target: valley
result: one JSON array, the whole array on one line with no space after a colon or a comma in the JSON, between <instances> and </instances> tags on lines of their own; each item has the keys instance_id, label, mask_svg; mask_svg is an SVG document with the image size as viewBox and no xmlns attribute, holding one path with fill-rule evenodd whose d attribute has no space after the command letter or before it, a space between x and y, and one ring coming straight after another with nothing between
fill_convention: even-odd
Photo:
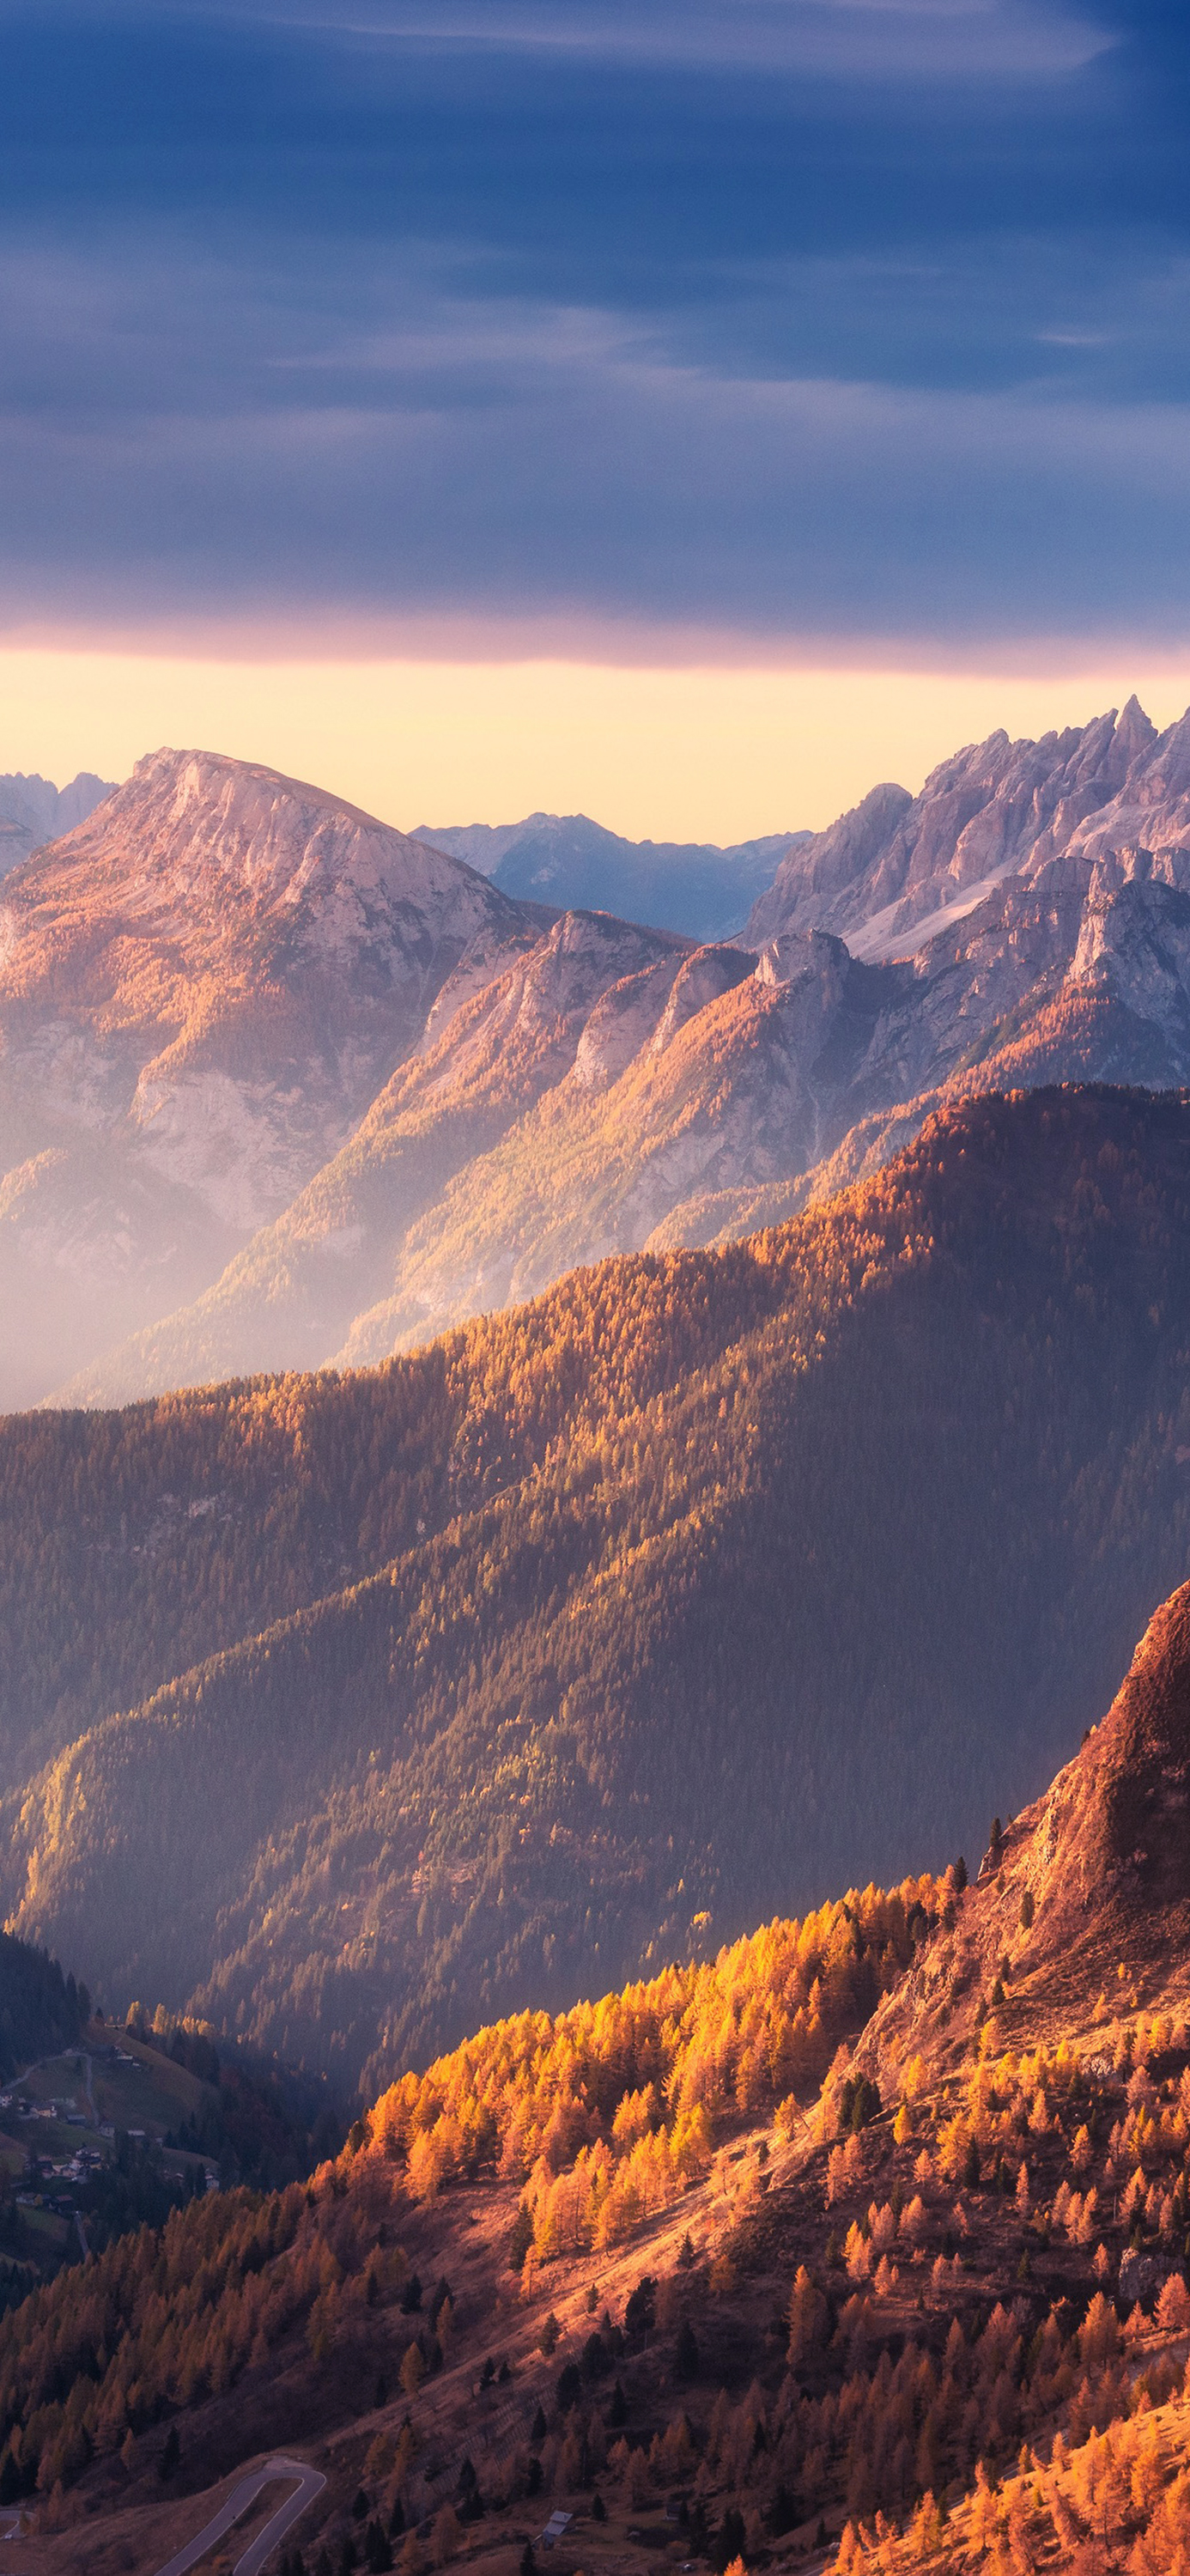
<instances>
[{"instance_id":1,"label":"valley","mask_svg":"<svg viewBox=\"0 0 1190 2576\"><path fill-rule=\"evenodd\" d=\"M117 2022L91 2012L90 1997L45 1956L5 1934L0 1952L0 2026L8 2041L0 2090L0 2314L12 2309L68 2265L89 2261L120 2237L141 2226L156 2226L194 2197L245 2180L268 2187L305 2172L317 2151L338 2144L346 2127L328 2087L286 2071L193 2023L146 2015L138 2004Z\"/></svg>"}]
</instances>

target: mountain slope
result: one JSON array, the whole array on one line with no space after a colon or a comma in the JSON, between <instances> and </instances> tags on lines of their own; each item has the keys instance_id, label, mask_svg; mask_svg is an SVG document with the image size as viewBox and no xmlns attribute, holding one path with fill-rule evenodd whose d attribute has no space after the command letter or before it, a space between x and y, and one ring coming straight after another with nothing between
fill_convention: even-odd
<instances>
[{"instance_id":1,"label":"mountain slope","mask_svg":"<svg viewBox=\"0 0 1190 2576\"><path fill-rule=\"evenodd\" d=\"M1109 1712L1039 1800L1011 1819L985 1858L976 1901L965 1907L951 1938L924 1955L918 1975L875 2013L855 2062L889 2089L909 2054L918 2054L936 2077L945 2073L977 2036L985 2000L1004 1962L1009 1993L998 2014L1005 2044L1022 2044L1045 2014L1067 2030L1123 1981L1143 1991L1150 2010L1182 2010L1190 1992L1190 1584L1185 1584L1154 1615Z\"/></svg>"},{"instance_id":2,"label":"mountain slope","mask_svg":"<svg viewBox=\"0 0 1190 2576\"><path fill-rule=\"evenodd\" d=\"M970 1838L973 1813L1029 1795L1097 1703L1143 1616L1190 1562L1184 1320L1190 1300L1190 1111L1185 1102L1091 1093L985 1100L949 1111L889 1172L852 1197L726 1253L614 1262L378 1373L174 1398L120 1417L45 1417L5 1433L14 1648L7 1688L13 1763L5 1899L18 1926L92 1962L114 1996L149 1983L277 2046L358 2069L382 2032L380 2064L460 2030L499 2001L565 2000L599 1969L624 1973L709 1907L718 1928ZM251 1637L241 1623L255 1582L271 1628ZM573 1904L576 1868L592 1888L583 1920Z\"/></svg>"},{"instance_id":3,"label":"mountain slope","mask_svg":"<svg viewBox=\"0 0 1190 2576\"><path fill-rule=\"evenodd\" d=\"M869 1042L883 995L871 972L854 966L839 943L810 940L775 964L730 948L703 948L683 962L667 993L656 985L608 996L615 1007L589 1022L572 1070L487 1154L472 1161L407 1236L389 1295L357 1316L337 1358L342 1365L365 1365L489 1306L522 1301L583 1262L642 1246L676 1195L725 1173L738 1183L812 1161L839 1091Z\"/></svg>"},{"instance_id":4,"label":"mountain slope","mask_svg":"<svg viewBox=\"0 0 1190 2576\"><path fill-rule=\"evenodd\" d=\"M743 1184L807 1168L871 1102L888 1096L878 1058L897 1049L897 1095L906 1074L901 1036L914 1003L909 969L861 967L838 941L816 935L774 943L761 960L731 944L698 948L600 916L564 916L515 966L476 993L470 960L461 969L462 1003L449 1017L455 983L442 993L417 1062L374 1105L356 1135L286 1215L249 1245L197 1307L169 1318L58 1388L55 1401L106 1403L248 1365L378 1358L482 1309L523 1297L609 1249L636 1249L693 1183ZM924 1059L908 1031L913 1069ZM504 1061L506 1033L517 1078Z\"/></svg>"},{"instance_id":5,"label":"mountain slope","mask_svg":"<svg viewBox=\"0 0 1190 2576\"><path fill-rule=\"evenodd\" d=\"M255 1368L319 1365L352 1330L358 1313L389 1290L421 1218L448 1194L457 1174L489 1157L546 1093L572 1071L631 1045L661 1017L687 953L686 943L600 915L565 915L544 934L537 923L513 934L473 939L430 1012L420 1045L378 1093L355 1133L275 1221L258 1233L194 1307L162 1319L59 1390L64 1402L109 1402ZM481 1284L465 1311L490 1301Z\"/></svg>"},{"instance_id":6,"label":"mountain slope","mask_svg":"<svg viewBox=\"0 0 1190 2576\"><path fill-rule=\"evenodd\" d=\"M1177 2576L1190 2543L1190 2399L1186 2387L1190 2030L1185 1809L1190 1699L1190 1586L1157 1613L1113 1707L1034 1808L1011 1823L972 1888L955 1869L849 1895L556 2017L537 2009L492 2025L383 2093L303 2191L216 2194L65 2274L0 2324L0 2486L32 2507L44 2576L156 2567L207 2525L237 2468L294 2444L324 2480L300 2532L310 2562L419 2563L424 2529L441 2564L462 2553L487 2576L507 2576L548 2514L561 2556L605 2576L684 2554L687 2567L829 2565L833 2576L993 2567Z\"/></svg>"},{"instance_id":7,"label":"mountain slope","mask_svg":"<svg viewBox=\"0 0 1190 2576\"><path fill-rule=\"evenodd\" d=\"M440 987L476 936L516 938L522 916L484 880L319 791L213 754L159 752L80 825L6 877L0 914L0 1103L5 1137L0 1199L0 1281L7 1323L0 1401L25 1402L127 1330L195 1295L264 1219L278 1212L347 1135L417 1037Z\"/></svg>"},{"instance_id":8,"label":"mountain slope","mask_svg":"<svg viewBox=\"0 0 1190 2576\"><path fill-rule=\"evenodd\" d=\"M1161 879L1136 852L1086 863L1056 859L1034 882L1008 881L947 941L940 938L913 964L864 965L824 933L785 934L733 968L722 951L702 951L685 966L672 1003L627 1056L600 1053L594 1024L570 1071L488 1151L470 1160L403 1238L388 1295L359 1313L334 1357L351 1364L372 1362L486 1306L532 1295L575 1264L614 1249L663 1248L736 1236L785 1217L879 1167L938 1107L979 1091L1098 1079L1165 1088L1190 1079L1190 895Z\"/></svg>"}]
</instances>

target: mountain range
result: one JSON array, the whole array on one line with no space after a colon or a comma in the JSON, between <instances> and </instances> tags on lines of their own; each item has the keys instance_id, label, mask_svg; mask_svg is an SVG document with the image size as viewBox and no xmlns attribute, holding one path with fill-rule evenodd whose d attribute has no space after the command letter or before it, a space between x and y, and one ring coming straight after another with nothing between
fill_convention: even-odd
<instances>
[{"instance_id":1,"label":"mountain range","mask_svg":"<svg viewBox=\"0 0 1190 2576\"><path fill-rule=\"evenodd\" d=\"M313 789L300 789L242 762L169 754L144 764L81 825L9 874L0 908L0 1091L7 1171L0 1186L0 1272L8 1330L3 1399L12 1405L47 1390L79 1353L197 1294L268 1215L277 1214L352 1133L391 1071L423 1035L429 1010L465 952L496 967L526 932L525 916L479 876Z\"/></svg>"},{"instance_id":2,"label":"mountain range","mask_svg":"<svg viewBox=\"0 0 1190 2576\"><path fill-rule=\"evenodd\" d=\"M0 908L0 1076L8 1165L0 1184L0 1269L8 1321L0 1401L100 1404L258 1370L372 1363L477 1313L533 1296L574 1266L615 1252L717 1243L781 1219L878 1169L935 1110L973 1091L1084 1079L1175 1087L1190 1075L1190 718L1158 735L1134 700L1119 714L1026 744L999 735L941 765L916 798L885 785L829 830L790 845L738 938L713 941L510 893L463 861L267 770L205 754L157 753L75 830L10 873Z\"/></svg>"},{"instance_id":3,"label":"mountain range","mask_svg":"<svg viewBox=\"0 0 1190 2576\"><path fill-rule=\"evenodd\" d=\"M963 752L912 798L892 786L783 857L741 937L716 940L545 902L276 773L205 754L164 753L9 875L0 909L0 1092L15 1153L0 1202L11 1378L35 1392L82 1351L74 1402L0 1418L0 2051L6 2072L40 2046L72 2054L74 2127L97 2121L91 2057L186 2085L182 2158L231 2140L213 2032L359 2089L347 2146L283 2189L219 2190L116 2138L92 2223L55 2188L51 2261L13 2084L0 2137L0 2497L45 2576L158 2576L182 2564L257 2564L301 2525L283 2576L482 2563L482 2576L535 2576L534 2536L572 2576L696 2567L717 2576L955 2576L959 2570L1173 2576L1190 2562L1190 1349L1190 718L1159 737L1135 705L1066 736ZM316 2134L258 2086L250 2125L257 2179L299 2174ZM45 1944L132 2021L126 2050Z\"/></svg>"},{"instance_id":4,"label":"mountain range","mask_svg":"<svg viewBox=\"0 0 1190 2576\"><path fill-rule=\"evenodd\" d=\"M515 824L437 828L418 825L413 836L468 862L512 897L548 902L565 910L598 909L712 942L738 934L754 901L770 886L780 861L811 837L808 832L776 834L723 848L705 844L631 842L582 815L562 817L538 812Z\"/></svg>"}]
</instances>

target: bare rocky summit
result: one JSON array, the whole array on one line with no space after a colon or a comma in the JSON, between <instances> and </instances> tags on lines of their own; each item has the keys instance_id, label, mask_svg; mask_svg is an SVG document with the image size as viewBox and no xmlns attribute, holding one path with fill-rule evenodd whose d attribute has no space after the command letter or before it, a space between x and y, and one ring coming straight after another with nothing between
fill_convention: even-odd
<instances>
[{"instance_id":1,"label":"bare rocky summit","mask_svg":"<svg viewBox=\"0 0 1190 2576\"><path fill-rule=\"evenodd\" d=\"M1086 857L1137 836L1137 819L1161 817L1161 841L1190 849L1190 727L1185 720L1160 737L1134 696L1119 715L1113 710L1080 728L1013 743L1002 730L940 763L915 799L892 784L876 787L853 812L787 856L750 916L747 935L758 943L780 930L829 927L867 958L909 954L981 904L1010 875L1031 879L1051 860L1070 850Z\"/></svg>"},{"instance_id":2,"label":"bare rocky summit","mask_svg":"<svg viewBox=\"0 0 1190 2576\"><path fill-rule=\"evenodd\" d=\"M28 859L6 879L0 910L0 1084L7 1167L0 1188L0 1264L9 1327L3 1401L26 1401L124 1331L201 1290L249 1233L285 1206L349 1133L425 1025L427 1012L470 941L518 933L519 911L465 865L423 848L324 792L213 754L158 752L68 835Z\"/></svg>"}]
</instances>

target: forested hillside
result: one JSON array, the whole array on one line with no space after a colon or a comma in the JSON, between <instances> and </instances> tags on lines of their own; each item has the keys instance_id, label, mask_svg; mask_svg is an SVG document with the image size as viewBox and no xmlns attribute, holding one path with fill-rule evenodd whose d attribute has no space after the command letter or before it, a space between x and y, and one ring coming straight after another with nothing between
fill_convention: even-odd
<instances>
[{"instance_id":1,"label":"forested hillside","mask_svg":"<svg viewBox=\"0 0 1190 2576\"><path fill-rule=\"evenodd\" d=\"M545 2516L568 2576L690 2566L716 2576L830 2563L834 2576L984 2567L1013 2576L1065 2565L1091 2576L1179 2576L1190 2541L1190 2236L1190 1889L1185 1834L1190 1695L1190 1584L1156 1614L1111 1709L1035 1805L994 1832L977 1885L957 1868L851 1894L560 2015L531 2011L491 2025L383 2093L303 2187L207 2196L47 2284L0 2324L0 2501L31 2510L42 2576L158 2569L207 2527L236 2472L280 2445L317 2469L288 2576L472 2564L488 2576L528 2576Z\"/></svg>"},{"instance_id":2,"label":"forested hillside","mask_svg":"<svg viewBox=\"0 0 1190 2576\"><path fill-rule=\"evenodd\" d=\"M536 2013L479 2032L466 2047L392 2089L354 2129L347 2153L299 2185L265 2196L233 2191L110 2244L94 2264L65 2273L0 2325L0 2498L72 2484L95 2456L111 2477L116 2455L173 2410L199 2407L249 2379L248 2408L260 2408L260 2375L279 2377L296 2333L317 2369L300 2409L325 2427L352 2414L354 2394L382 2358L394 2325L441 2369L453 2318L416 2278L395 2233L454 2181L499 2178L522 2191L510 2268L531 2271L577 2245L611 2250L631 2237L643 2215L674 2203L707 2174L715 2147L747 2117L797 2116L791 2086L818 2087L836 2048L899 1978L949 1893L929 1878L832 1903L802 1921L775 1923L703 1966L682 1968L554 2020Z\"/></svg>"},{"instance_id":3,"label":"forested hillside","mask_svg":"<svg viewBox=\"0 0 1190 2576\"><path fill-rule=\"evenodd\" d=\"M76 2041L90 2009L86 1988L78 1988L73 1974L64 1974L58 1961L8 1934L0 1934L0 2080L5 2080L32 2059L54 2053Z\"/></svg>"},{"instance_id":4,"label":"forested hillside","mask_svg":"<svg viewBox=\"0 0 1190 2576\"><path fill-rule=\"evenodd\" d=\"M481 1321L368 1376L279 1380L158 1400L116 1416L28 1416L0 1432L0 1554L12 1647L4 1679L9 1772L5 1892L16 1925L87 1961L109 2005L145 1990L277 2049L373 2082L498 2011L546 2005L737 1933L754 1917L972 1846L988 1814L1030 1796L1103 1701L1138 1626L1190 1563L1190 1103L1087 1091L982 1100L951 1111L872 1184L790 1225L720 1253L632 1258L573 1276L531 1308Z\"/></svg>"}]
</instances>

